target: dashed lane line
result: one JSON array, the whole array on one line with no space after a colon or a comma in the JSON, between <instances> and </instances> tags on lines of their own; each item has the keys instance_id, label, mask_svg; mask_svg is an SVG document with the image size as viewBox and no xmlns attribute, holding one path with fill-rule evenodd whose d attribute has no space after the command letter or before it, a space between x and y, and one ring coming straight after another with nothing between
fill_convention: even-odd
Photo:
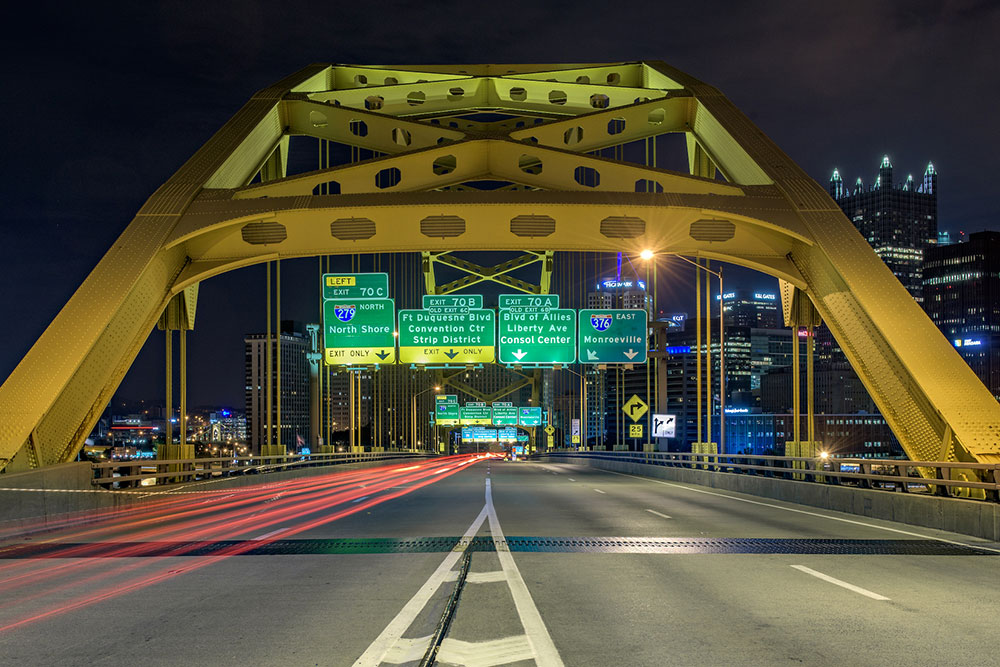
<instances>
[{"instance_id":1,"label":"dashed lane line","mask_svg":"<svg viewBox=\"0 0 1000 667\"><path fill-rule=\"evenodd\" d=\"M593 490L598 493L602 494L606 494L606 492L599 489L594 488Z\"/></svg>"},{"instance_id":2,"label":"dashed lane line","mask_svg":"<svg viewBox=\"0 0 1000 667\"><path fill-rule=\"evenodd\" d=\"M665 519L671 519L672 517L668 515L664 514L652 509L647 509L646 511L650 513Z\"/></svg>"},{"instance_id":3,"label":"dashed lane line","mask_svg":"<svg viewBox=\"0 0 1000 667\"><path fill-rule=\"evenodd\" d=\"M792 568L805 573L822 580L878 601L888 601L891 599L881 595L849 583L835 578L802 565L791 565Z\"/></svg>"},{"instance_id":4,"label":"dashed lane line","mask_svg":"<svg viewBox=\"0 0 1000 667\"><path fill-rule=\"evenodd\" d=\"M715 496L755 505L842 522L925 539L987 551L1000 554L1000 549L983 546L979 544L963 542L885 526L820 513L811 511L798 509L765 502L752 500L692 487L680 484L624 473L602 469L602 472L638 479L644 481L682 489L692 492Z\"/></svg>"}]
</instances>

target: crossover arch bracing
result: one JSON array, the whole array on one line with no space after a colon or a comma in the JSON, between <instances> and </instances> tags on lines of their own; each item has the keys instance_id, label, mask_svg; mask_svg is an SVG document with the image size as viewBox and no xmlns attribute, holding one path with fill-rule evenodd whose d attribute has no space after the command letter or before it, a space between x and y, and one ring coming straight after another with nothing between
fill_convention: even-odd
<instances>
[{"instance_id":1,"label":"crossover arch bracing","mask_svg":"<svg viewBox=\"0 0 1000 667\"><path fill-rule=\"evenodd\" d=\"M268 260L328 254L465 250L608 251L644 249L727 261L779 277L787 317L804 296L832 331L911 459L1000 462L1000 406L821 188L715 89L661 62L568 65L381 67L314 65L258 93L155 193L0 388L0 469L15 470L69 461L74 457L168 303L214 275ZM375 152L371 160L286 176L290 137L308 136ZM670 133L686 136L688 174L606 157L593 152ZM486 191L473 185L484 180L505 185Z\"/></svg>"}]
</instances>

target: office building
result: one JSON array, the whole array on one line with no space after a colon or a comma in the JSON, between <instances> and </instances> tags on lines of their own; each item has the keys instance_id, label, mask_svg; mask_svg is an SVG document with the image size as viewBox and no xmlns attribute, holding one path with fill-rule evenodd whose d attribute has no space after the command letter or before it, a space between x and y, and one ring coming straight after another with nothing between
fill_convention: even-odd
<instances>
[{"instance_id":1,"label":"office building","mask_svg":"<svg viewBox=\"0 0 1000 667\"><path fill-rule=\"evenodd\" d=\"M282 321L280 337L280 397L278 373L279 335L272 333L269 341L266 334L250 334L245 337L245 404L248 439L252 453L259 453L261 444L267 444L267 347L271 346L271 443L283 445L293 451L310 443L309 396L309 369L306 355L309 351L310 342L300 324L292 321Z\"/></svg>"},{"instance_id":2,"label":"office building","mask_svg":"<svg viewBox=\"0 0 1000 667\"><path fill-rule=\"evenodd\" d=\"M928 249L924 265L924 309L978 376L996 397L1000 400L1000 232L987 231L971 234L967 242Z\"/></svg>"},{"instance_id":3,"label":"office building","mask_svg":"<svg viewBox=\"0 0 1000 667\"><path fill-rule=\"evenodd\" d=\"M829 184L829 193L858 230L916 300L922 301L923 282L922 269L924 251L938 241L937 216L937 174L932 164L928 165L919 183L910 175L899 185L894 181L893 166L886 155L880 165L874 184L867 188L860 177L852 190L846 187L839 172L835 169Z\"/></svg>"},{"instance_id":4,"label":"office building","mask_svg":"<svg viewBox=\"0 0 1000 667\"><path fill-rule=\"evenodd\" d=\"M778 329L782 327L783 321L780 297L777 292L739 290L727 292L724 296L725 325L769 329ZM719 295L715 294L716 302L720 301Z\"/></svg>"},{"instance_id":5,"label":"office building","mask_svg":"<svg viewBox=\"0 0 1000 667\"><path fill-rule=\"evenodd\" d=\"M837 457L864 458L904 458L902 448L883 417L878 414L819 414L815 416L815 436L823 445L824 450ZM784 455L784 443L793 439L793 416L789 413L750 413L734 407L725 414L727 453L761 455ZM800 426L803 439L807 432L805 417ZM713 421L715 432L718 432L719 420L717 414Z\"/></svg>"}]
</instances>

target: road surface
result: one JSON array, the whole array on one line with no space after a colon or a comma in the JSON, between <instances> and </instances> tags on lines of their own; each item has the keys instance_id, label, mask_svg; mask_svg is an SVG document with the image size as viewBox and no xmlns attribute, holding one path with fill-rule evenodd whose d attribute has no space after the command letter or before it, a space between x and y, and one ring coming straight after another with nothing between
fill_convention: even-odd
<instances>
[{"instance_id":1,"label":"road surface","mask_svg":"<svg viewBox=\"0 0 1000 667\"><path fill-rule=\"evenodd\" d=\"M971 538L698 487L612 473L575 465L455 457L357 470L231 489L207 486L152 498L142 510L107 520L0 542L0 663L23 665L416 665L427 656L442 665L560 665L987 664L996 661L1000 546Z\"/></svg>"}]
</instances>

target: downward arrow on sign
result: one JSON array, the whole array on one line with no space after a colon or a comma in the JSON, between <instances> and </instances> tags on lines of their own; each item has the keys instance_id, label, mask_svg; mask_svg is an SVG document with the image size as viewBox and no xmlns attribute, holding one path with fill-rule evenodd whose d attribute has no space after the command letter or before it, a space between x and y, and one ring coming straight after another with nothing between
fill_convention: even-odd
<instances>
[{"instance_id":1,"label":"downward arrow on sign","mask_svg":"<svg viewBox=\"0 0 1000 667\"><path fill-rule=\"evenodd\" d=\"M384 350L377 352L376 355L377 356L382 360L384 360L389 356L389 352L388 352Z\"/></svg>"},{"instance_id":2,"label":"downward arrow on sign","mask_svg":"<svg viewBox=\"0 0 1000 667\"><path fill-rule=\"evenodd\" d=\"M518 351L512 353L512 354L518 361L522 360L524 356L526 356L527 352L522 351L519 347Z\"/></svg>"},{"instance_id":3,"label":"downward arrow on sign","mask_svg":"<svg viewBox=\"0 0 1000 667\"><path fill-rule=\"evenodd\" d=\"M453 360L458 354L454 349L450 349L450 350L444 353L448 357Z\"/></svg>"},{"instance_id":4,"label":"downward arrow on sign","mask_svg":"<svg viewBox=\"0 0 1000 667\"><path fill-rule=\"evenodd\" d=\"M632 360L635 356L639 354L639 352L635 351L630 348L629 350L623 353L629 360Z\"/></svg>"},{"instance_id":5,"label":"downward arrow on sign","mask_svg":"<svg viewBox=\"0 0 1000 667\"><path fill-rule=\"evenodd\" d=\"M585 352L587 352L588 360L598 360L598 355L593 351L589 349Z\"/></svg>"}]
</instances>

